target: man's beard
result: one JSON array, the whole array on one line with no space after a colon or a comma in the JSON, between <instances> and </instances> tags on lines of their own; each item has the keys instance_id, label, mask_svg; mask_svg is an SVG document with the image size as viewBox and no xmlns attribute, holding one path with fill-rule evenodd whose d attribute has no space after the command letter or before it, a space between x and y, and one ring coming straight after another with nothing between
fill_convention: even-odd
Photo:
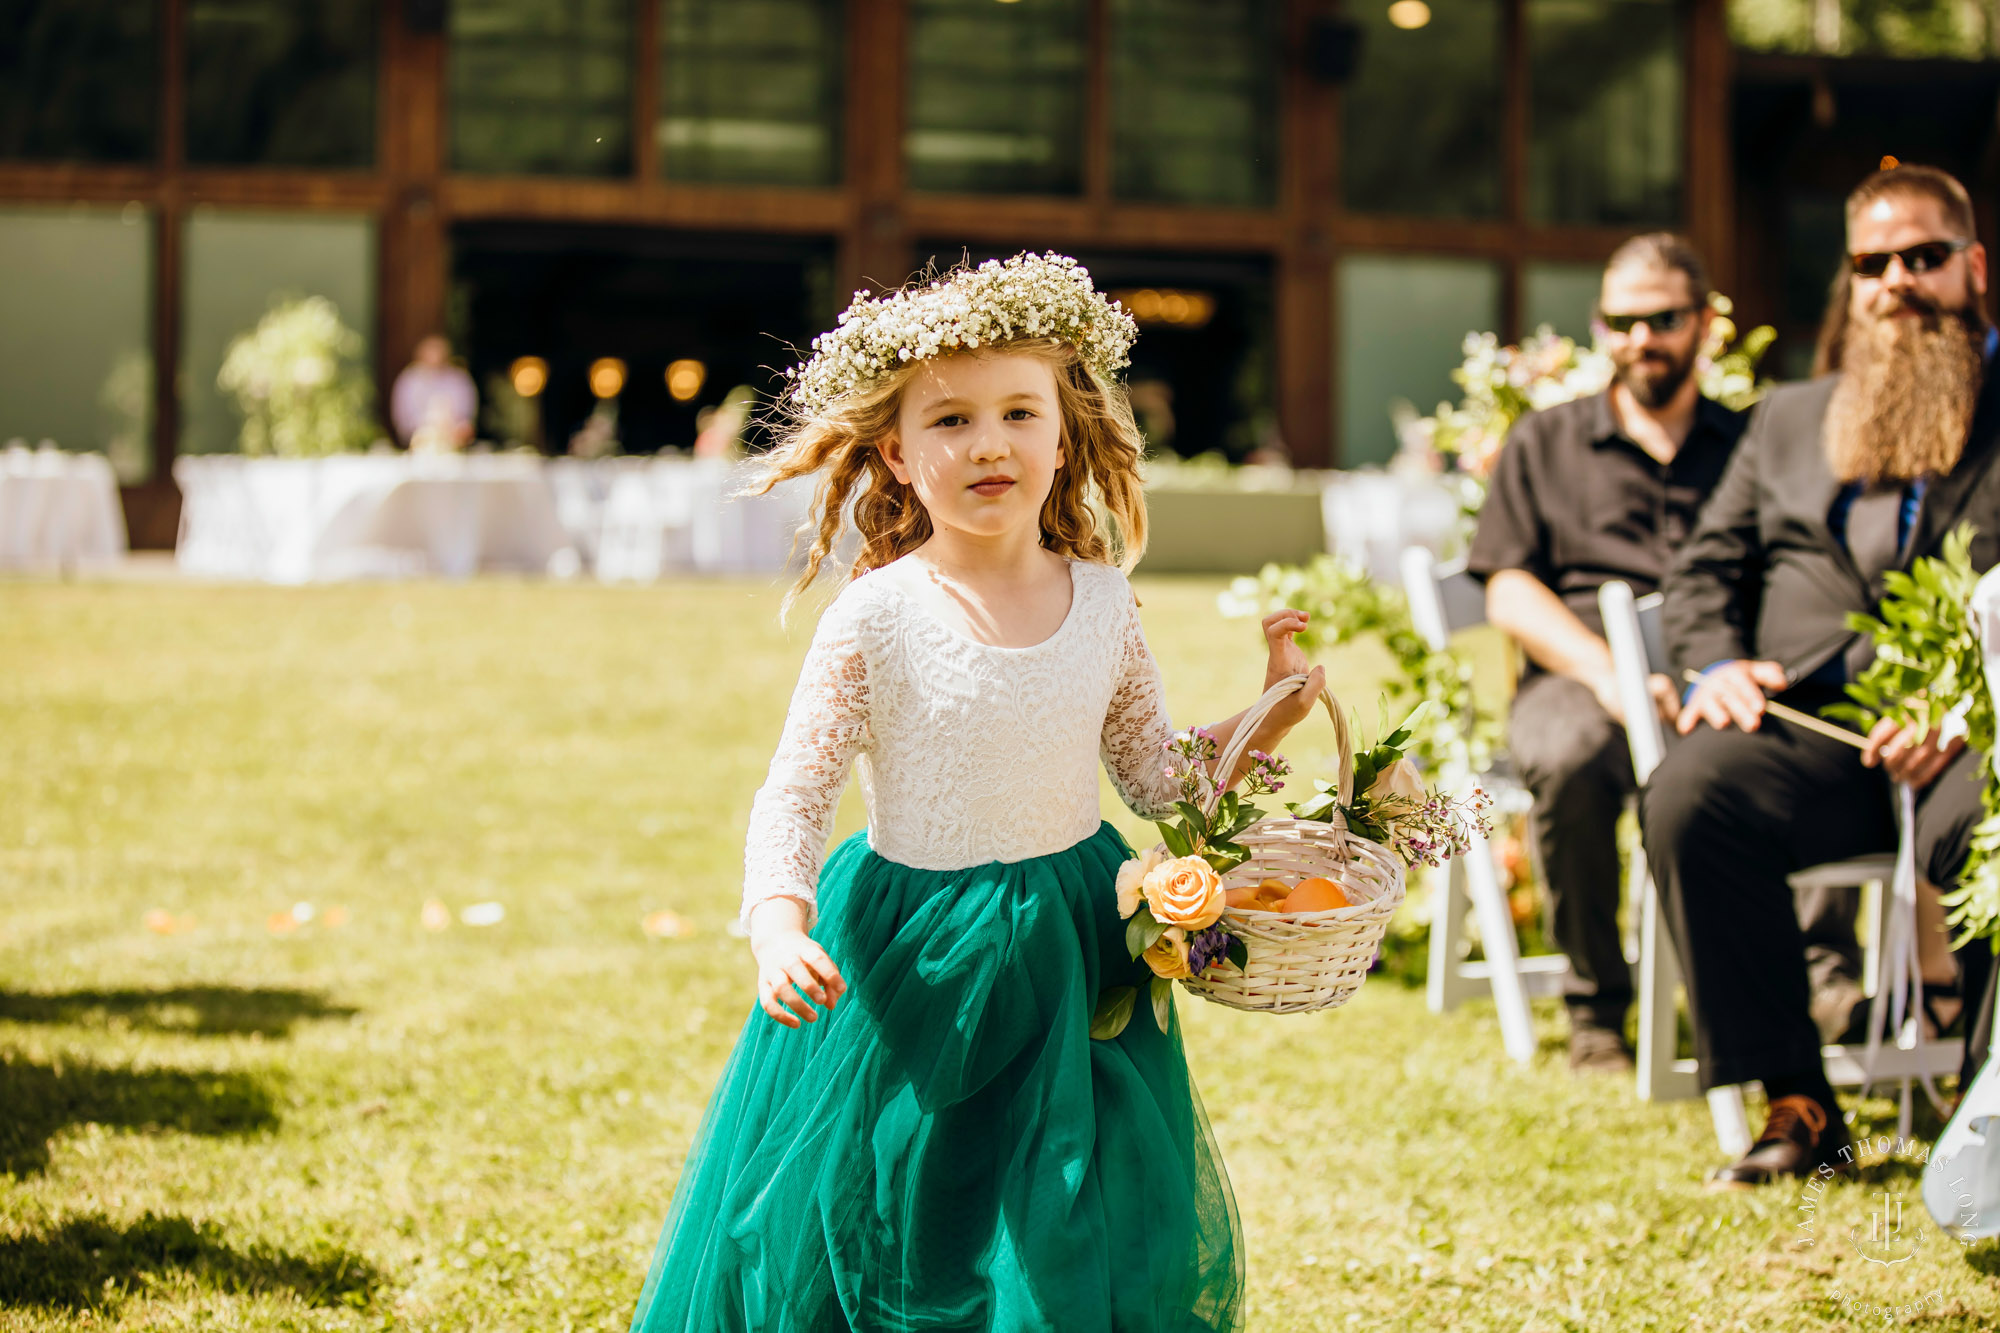
<instances>
[{"instance_id":1,"label":"man's beard","mask_svg":"<svg viewBox=\"0 0 2000 1333\"><path fill-rule=\"evenodd\" d=\"M1829 405L1824 436L1827 459L1836 478L1844 482L1898 483L1950 473L1963 451L1983 377L1983 320L1975 306L1949 311L1914 295L1898 305L1916 311L1915 317L1897 317L1894 313L1850 316L1843 340L1840 376Z\"/></svg>"},{"instance_id":2,"label":"man's beard","mask_svg":"<svg viewBox=\"0 0 2000 1333\"><path fill-rule=\"evenodd\" d=\"M1693 371L1695 352L1692 348L1684 360L1676 360L1667 353L1639 354L1631 362L1617 367L1616 376L1640 406L1650 409L1658 409L1673 399Z\"/></svg>"}]
</instances>

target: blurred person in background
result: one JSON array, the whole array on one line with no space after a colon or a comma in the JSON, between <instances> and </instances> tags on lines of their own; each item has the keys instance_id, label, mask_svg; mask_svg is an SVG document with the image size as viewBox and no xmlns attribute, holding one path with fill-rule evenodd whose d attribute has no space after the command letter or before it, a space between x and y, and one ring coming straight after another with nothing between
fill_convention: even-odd
<instances>
[{"instance_id":1,"label":"blurred person in background","mask_svg":"<svg viewBox=\"0 0 2000 1333\"><path fill-rule=\"evenodd\" d=\"M1712 317L1706 268L1688 241L1665 232L1632 237L1612 255L1602 276L1595 331L1617 368L1605 392L1526 415L1508 433L1467 561L1470 572L1486 582L1488 618L1523 646L1527 661L1510 713L1510 751L1533 795L1534 842L1550 902L1554 939L1572 963L1566 990L1570 1068L1577 1072L1629 1072L1634 1064L1623 1027L1634 994L1618 921L1622 876L1616 827L1635 782L1614 672L1598 606L1599 587L1623 579L1641 596L1657 589L1743 432L1744 416L1702 396L1693 371ZM1666 676L1653 677L1655 705L1671 721L1679 696Z\"/></svg>"},{"instance_id":2,"label":"blurred person in background","mask_svg":"<svg viewBox=\"0 0 2000 1333\"><path fill-rule=\"evenodd\" d=\"M477 408L477 394L470 372L451 361L451 344L442 334L431 334L419 341L411 364L398 374L391 393L391 423L399 440L415 452L440 452L462 449L473 437Z\"/></svg>"}]
</instances>

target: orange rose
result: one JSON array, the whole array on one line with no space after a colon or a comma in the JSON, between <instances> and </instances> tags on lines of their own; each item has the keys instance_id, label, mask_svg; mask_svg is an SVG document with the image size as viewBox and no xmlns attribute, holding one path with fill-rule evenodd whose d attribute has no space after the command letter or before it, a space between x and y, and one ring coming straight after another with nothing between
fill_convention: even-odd
<instances>
[{"instance_id":1,"label":"orange rose","mask_svg":"<svg viewBox=\"0 0 2000 1333\"><path fill-rule=\"evenodd\" d=\"M1219 876L1207 862L1198 856L1186 856L1162 862L1146 873L1140 888L1154 919L1166 925L1197 931L1215 924L1226 906Z\"/></svg>"},{"instance_id":2,"label":"orange rose","mask_svg":"<svg viewBox=\"0 0 2000 1333\"><path fill-rule=\"evenodd\" d=\"M1189 953L1185 932L1177 927L1169 927L1141 956L1154 973L1169 980L1191 977L1193 973L1189 965Z\"/></svg>"}]
</instances>

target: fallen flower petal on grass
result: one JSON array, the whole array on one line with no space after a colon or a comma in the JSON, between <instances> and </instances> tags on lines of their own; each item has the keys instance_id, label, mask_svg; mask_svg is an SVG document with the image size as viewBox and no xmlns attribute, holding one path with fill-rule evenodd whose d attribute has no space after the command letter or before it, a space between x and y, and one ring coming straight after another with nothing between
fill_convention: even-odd
<instances>
[{"instance_id":1,"label":"fallen flower petal on grass","mask_svg":"<svg viewBox=\"0 0 2000 1333\"><path fill-rule=\"evenodd\" d=\"M467 906L460 913L460 921L467 926L489 926L499 923L505 917L505 908L501 903L488 901Z\"/></svg>"},{"instance_id":2,"label":"fallen flower petal on grass","mask_svg":"<svg viewBox=\"0 0 2000 1333\"><path fill-rule=\"evenodd\" d=\"M441 931L448 929L451 923L451 915L447 906L441 900L431 899L424 904L420 916L421 923L426 930Z\"/></svg>"},{"instance_id":3,"label":"fallen flower petal on grass","mask_svg":"<svg viewBox=\"0 0 2000 1333\"><path fill-rule=\"evenodd\" d=\"M270 913L266 923L268 931L275 935L287 934L297 930L299 923L295 916L289 910Z\"/></svg>"},{"instance_id":4,"label":"fallen flower petal on grass","mask_svg":"<svg viewBox=\"0 0 2000 1333\"><path fill-rule=\"evenodd\" d=\"M349 918L348 908L336 905L327 909L322 918L322 924L329 929L336 929L346 924Z\"/></svg>"},{"instance_id":5,"label":"fallen flower petal on grass","mask_svg":"<svg viewBox=\"0 0 2000 1333\"><path fill-rule=\"evenodd\" d=\"M162 909L154 909L147 912L143 918L143 923L146 928L156 934L169 935L184 933L193 929L196 924L192 916L177 916Z\"/></svg>"},{"instance_id":6,"label":"fallen flower petal on grass","mask_svg":"<svg viewBox=\"0 0 2000 1333\"><path fill-rule=\"evenodd\" d=\"M694 924L674 911L664 909L649 913L642 918L641 925L645 934L652 938L684 938L697 933Z\"/></svg>"}]
</instances>

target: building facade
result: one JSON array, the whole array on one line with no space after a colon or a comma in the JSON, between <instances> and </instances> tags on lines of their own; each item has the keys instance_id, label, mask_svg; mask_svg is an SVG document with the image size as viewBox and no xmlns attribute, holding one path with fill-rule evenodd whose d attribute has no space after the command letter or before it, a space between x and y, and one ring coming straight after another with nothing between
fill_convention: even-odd
<instances>
[{"instance_id":1,"label":"building facade","mask_svg":"<svg viewBox=\"0 0 2000 1333\"><path fill-rule=\"evenodd\" d=\"M1632 231L1668 226L1690 232L1734 291L1740 235L1731 94L1734 62L1719 0L864 0L28 0L0 51L0 434L111 450L126 480L135 542L172 542L174 455L233 448L237 419L214 385L224 347L285 292L327 295L365 339L381 393L425 333L448 332L493 404L526 387L541 446L559 452L600 401L589 368L616 358L619 435L632 451L690 444L701 412L741 384L768 392L772 374L861 287L900 283L921 267L1034 247L1076 253L1146 324L1132 374L1150 434L1184 453L1281 446L1301 465L1379 463L1393 450L1392 405L1435 405L1467 329L1585 331L1599 262ZM526 357L546 368L533 385L509 375Z\"/></svg>"}]
</instances>

